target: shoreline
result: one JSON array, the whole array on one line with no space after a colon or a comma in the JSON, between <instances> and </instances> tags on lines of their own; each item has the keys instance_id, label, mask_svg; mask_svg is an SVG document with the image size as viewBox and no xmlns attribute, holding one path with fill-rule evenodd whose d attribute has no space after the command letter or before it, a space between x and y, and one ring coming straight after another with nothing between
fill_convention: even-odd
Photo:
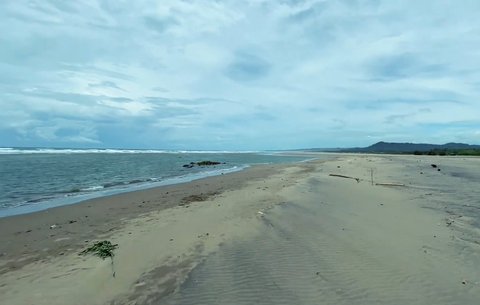
<instances>
[{"instance_id":1,"label":"shoreline","mask_svg":"<svg viewBox=\"0 0 480 305\"><path fill-rule=\"evenodd\" d=\"M0 259L10 261L22 255L21 263L8 264L4 266L0 265L0 274L5 271L18 269L31 262L47 260L51 256L76 252L85 245L85 240L93 240L92 236L107 236L122 226L122 222L139 217L144 214L160 211L178 206L187 206L191 203L204 201L225 191L241 187L246 181L246 177L252 180L266 178L287 164L276 164L274 165L256 165L245 168L239 171L199 178L191 181L165 185L101 196L65 205L57 206L28 213L0 217L0 240L2 244L0 251ZM56 236L68 236L65 241L69 241L68 245L55 243Z\"/></svg>"},{"instance_id":2,"label":"shoreline","mask_svg":"<svg viewBox=\"0 0 480 305\"><path fill-rule=\"evenodd\" d=\"M155 169L125 174L105 165L106 157L113 160L119 159L125 163L124 167L141 166L135 163L135 158L124 158L132 153L113 153L41 154L32 155L41 165L35 169L31 179L19 179L18 175L13 177L11 181L7 180L5 194L0 200L0 218L40 211L55 207L75 204L82 201L118 194L175 184L184 183L208 177L239 171L254 165L283 164L298 162L299 159L305 160L309 157L297 154L271 154L272 158L267 154L239 153L224 153L218 156L198 154L202 158L218 158L225 161L218 165L208 166L197 166L193 168L186 168L185 164L193 161L196 153L185 154L173 153L168 156L168 160L163 159L163 154L153 153L154 157L142 158L142 165L151 164L147 167ZM93 174L94 171L86 172L78 171L78 177L73 173L64 177L63 181L56 179L52 186L43 178L50 173L39 172L46 161L42 157L59 158L54 160L60 164L65 163L65 158L73 156L82 156L78 163L84 165L93 162L100 162L100 167L95 173L109 172L111 177L100 174ZM18 156L23 157L22 155L7 155L8 158L14 157L13 166L21 166ZM161 158L160 163L152 162L156 158ZM56 174L63 175L55 171L51 174L54 179ZM20 187L16 191L12 186L16 184ZM28 177L29 173L22 173ZM86 158L83 156L96 156ZM146 154L136 154L141 156Z\"/></svg>"},{"instance_id":3,"label":"shoreline","mask_svg":"<svg viewBox=\"0 0 480 305\"><path fill-rule=\"evenodd\" d=\"M146 190L161 187L180 184L188 183L203 179L242 171L252 166L253 165L246 165L244 166L235 166L231 168L211 170L201 172L182 175L167 178L163 180L154 182L134 183L130 183L122 184L123 187L116 187L99 189L98 191L86 192L77 195L73 193L65 195L39 202L39 205L23 205L0 210L0 218L29 214L43 211L58 207L74 205L86 201L133 192Z\"/></svg>"},{"instance_id":4,"label":"shoreline","mask_svg":"<svg viewBox=\"0 0 480 305\"><path fill-rule=\"evenodd\" d=\"M133 304L211 304L217 302L225 304L247 303L255 299L270 300L272 304L311 304L323 300L329 304L373 304L437 304L470 303L480 297L479 239L480 235L478 191L476 186L480 177L480 159L449 158L421 156L351 155L336 154L334 159L298 163L254 166L239 172L197 180L187 183L121 194L36 213L0 219L0 295L9 304ZM78 256L79 252L97 240L107 239L119 245L112 262L92 256ZM431 167L435 162L441 170Z\"/></svg>"}]
</instances>

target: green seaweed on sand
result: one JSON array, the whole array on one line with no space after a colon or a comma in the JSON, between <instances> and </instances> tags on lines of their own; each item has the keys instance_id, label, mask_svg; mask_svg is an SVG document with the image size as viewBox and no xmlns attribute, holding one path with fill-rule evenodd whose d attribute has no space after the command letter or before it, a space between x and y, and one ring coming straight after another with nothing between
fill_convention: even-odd
<instances>
[{"instance_id":1,"label":"green seaweed on sand","mask_svg":"<svg viewBox=\"0 0 480 305\"><path fill-rule=\"evenodd\" d=\"M109 241L106 240L97 242L92 246L86 249L79 253L81 255L92 254L98 256L103 259L110 257L111 261L112 272L112 276L115 278L116 274L114 266L114 261L113 259L114 255L114 251L117 247L118 249L118 244L113 244Z\"/></svg>"},{"instance_id":2,"label":"green seaweed on sand","mask_svg":"<svg viewBox=\"0 0 480 305\"><path fill-rule=\"evenodd\" d=\"M81 255L92 254L98 256L103 259L110 257L113 261L114 252L113 252L117 247L118 249L118 244L113 244L109 241L105 240L103 241L97 242L92 246L80 252Z\"/></svg>"}]
</instances>

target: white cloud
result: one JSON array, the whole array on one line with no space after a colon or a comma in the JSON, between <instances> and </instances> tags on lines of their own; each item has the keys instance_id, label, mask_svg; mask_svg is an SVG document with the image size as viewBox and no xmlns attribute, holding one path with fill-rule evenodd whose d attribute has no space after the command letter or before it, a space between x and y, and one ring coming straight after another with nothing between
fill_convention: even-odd
<instances>
[{"instance_id":1,"label":"white cloud","mask_svg":"<svg viewBox=\"0 0 480 305\"><path fill-rule=\"evenodd\" d=\"M69 2L51 1L0 2L0 27L16 31L5 31L0 38L0 129L13 135L0 145L67 145L82 142L102 146L143 146L166 148L247 149L368 145L374 139L416 141L479 141L475 132L480 126L479 87L480 37L476 34L480 28L477 12L480 6L477 2L438 1L435 5L414 1L185 1L97 1ZM470 122L468 126L454 127L465 121Z\"/></svg>"}]
</instances>

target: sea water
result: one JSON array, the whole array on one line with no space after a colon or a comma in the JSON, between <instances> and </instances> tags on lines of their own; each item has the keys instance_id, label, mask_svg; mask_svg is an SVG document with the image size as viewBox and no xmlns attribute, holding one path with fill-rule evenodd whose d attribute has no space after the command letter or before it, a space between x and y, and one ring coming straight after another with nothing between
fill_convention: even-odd
<instances>
[{"instance_id":1,"label":"sea water","mask_svg":"<svg viewBox=\"0 0 480 305\"><path fill-rule=\"evenodd\" d=\"M304 156L288 156L276 153L256 152L222 152L146 150L78 149L0 148L0 217L37 211L56 206L70 204L87 199L123 192L163 185L186 182L205 177L241 170L251 165L258 164L297 162L308 158ZM223 163L215 166L195 166L189 169L182 165L206 160L215 161Z\"/></svg>"}]
</instances>

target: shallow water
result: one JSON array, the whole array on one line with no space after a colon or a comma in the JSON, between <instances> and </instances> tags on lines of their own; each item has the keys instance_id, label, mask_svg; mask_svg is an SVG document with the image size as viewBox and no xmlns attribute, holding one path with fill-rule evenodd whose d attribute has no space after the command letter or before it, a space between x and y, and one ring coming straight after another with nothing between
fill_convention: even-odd
<instances>
[{"instance_id":1,"label":"shallow water","mask_svg":"<svg viewBox=\"0 0 480 305\"><path fill-rule=\"evenodd\" d=\"M296 157L262 153L197 153L175 152L164 153L160 152L104 151L61 150L4 150L0 154L0 216L5 216L9 214L23 213L59 205L72 203L81 200L120 192L166 184L171 184L189 181L203 177L239 170L253 164L294 162L307 159L304 157ZM208 160L226 163L214 166L184 168L182 165L197 161Z\"/></svg>"}]
</instances>

